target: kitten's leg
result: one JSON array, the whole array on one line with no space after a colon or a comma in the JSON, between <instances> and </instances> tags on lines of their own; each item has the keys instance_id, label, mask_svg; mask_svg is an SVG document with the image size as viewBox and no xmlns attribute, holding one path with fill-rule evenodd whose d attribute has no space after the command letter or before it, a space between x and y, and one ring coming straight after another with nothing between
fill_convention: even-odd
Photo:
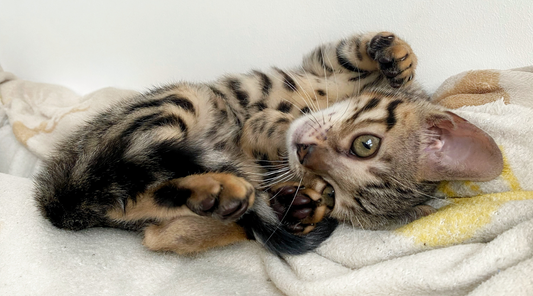
<instances>
[{"instance_id":1,"label":"kitten's leg","mask_svg":"<svg viewBox=\"0 0 533 296\"><path fill-rule=\"evenodd\" d=\"M344 73L354 73L346 81L337 82L352 86L353 94L356 94L367 85L378 84L384 77L392 87L396 88L408 84L412 81L417 64L417 59L410 46L406 42L389 32L355 35L337 42L325 44L320 46L304 58L303 65L304 70L320 77L334 77Z\"/></svg>"},{"instance_id":2,"label":"kitten's leg","mask_svg":"<svg viewBox=\"0 0 533 296\"><path fill-rule=\"evenodd\" d=\"M286 152L285 136L290 124L294 119L293 115L272 109L266 109L256 113L245 122L240 143L242 149L249 157L254 158L259 162L264 162L265 165L271 168L275 165L272 161L279 161L281 157L285 156Z\"/></svg>"},{"instance_id":3,"label":"kitten's leg","mask_svg":"<svg viewBox=\"0 0 533 296\"><path fill-rule=\"evenodd\" d=\"M135 202L130 202L122 209L114 209L108 212L107 216L113 220L126 222L147 219L153 219L161 221L172 219L179 216L189 216L193 215L206 216L221 221L234 221L240 218L254 202L255 196L255 188L244 179L228 173L207 173L188 176L168 181L137 196Z\"/></svg>"},{"instance_id":4,"label":"kitten's leg","mask_svg":"<svg viewBox=\"0 0 533 296\"><path fill-rule=\"evenodd\" d=\"M160 223L148 226L145 230L143 244L150 249L156 251L173 251L179 254L197 253L211 248L224 246L247 239L244 229L240 226L234 223L225 223L208 217L192 216L181 216Z\"/></svg>"}]
</instances>

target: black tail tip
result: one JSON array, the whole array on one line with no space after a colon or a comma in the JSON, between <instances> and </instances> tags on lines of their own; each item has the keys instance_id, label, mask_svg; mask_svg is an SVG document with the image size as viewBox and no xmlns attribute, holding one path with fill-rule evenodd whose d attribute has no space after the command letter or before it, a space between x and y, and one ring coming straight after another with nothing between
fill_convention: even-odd
<instances>
[{"instance_id":1,"label":"black tail tip","mask_svg":"<svg viewBox=\"0 0 533 296\"><path fill-rule=\"evenodd\" d=\"M273 225L261 220L257 214L253 212L249 212L243 216L239 222L246 230L249 234L259 241L271 252L279 256L286 255L300 255L314 250L322 243L329 238L338 225L338 221L331 218L327 218L317 224L316 228L306 235L296 235L289 232L277 225Z\"/></svg>"}]
</instances>

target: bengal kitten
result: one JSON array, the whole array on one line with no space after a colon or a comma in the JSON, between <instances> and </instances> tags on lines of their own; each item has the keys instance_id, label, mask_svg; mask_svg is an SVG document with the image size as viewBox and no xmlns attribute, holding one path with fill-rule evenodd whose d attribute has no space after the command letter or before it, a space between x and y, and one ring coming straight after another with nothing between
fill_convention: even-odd
<instances>
[{"instance_id":1,"label":"bengal kitten","mask_svg":"<svg viewBox=\"0 0 533 296\"><path fill-rule=\"evenodd\" d=\"M170 250L179 253L191 253L248 239L257 239L273 252L280 254L298 254L314 249L332 233L338 220L373 229L399 222L408 222L433 211L427 203L432 197L438 181L456 179L485 180L497 176L501 170L501 154L490 137L458 116L428 102L428 95L412 82L417 60L409 45L389 32L363 34L320 46L305 57L300 68L290 71L275 68L268 72L254 71L247 74L227 75L214 82L200 84L180 83L164 86L120 102L97 115L59 144L36 179L36 199L44 215L57 227L74 230L100 226L117 227L144 231L144 245L153 250Z\"/></svg>"}]
</instances>

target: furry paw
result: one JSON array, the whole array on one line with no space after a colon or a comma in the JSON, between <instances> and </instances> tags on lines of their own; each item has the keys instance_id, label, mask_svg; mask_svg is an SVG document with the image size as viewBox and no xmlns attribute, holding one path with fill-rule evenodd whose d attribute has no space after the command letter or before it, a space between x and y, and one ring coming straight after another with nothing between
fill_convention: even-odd
<instances>
[{"instance_id":1,"label":"furry paw","mask_svg":"<svg viewBox=\"0 0 533 296\"><path fill-rule=\"evenodd\" d=\"M411 48L408 44L391 33L387 32L381 32L374 36L370 41L367 47L367 54L373 59L378 62L380 71L388 80L390 85L395 88L401 87L403 85L408 83L414 78L414 74L417 63L417 60Z\"/></svg>"},{"instance_id":2,"label":"furry paw","mask_svg":"<svg viewBox=\"0 0 533 296\"><path fill-rule=\"evenodd\" d=\"M317 223L323 220L333 207L334 203L334 199L333 192L326 189L322 194L310 189L298 189L298 185L286 184L273 189L273 197L271 200L271 206L283 226L290 232L297 234L307 234L315 228Z\"/></svg>"},{"instance_id":3,"label":"furry paw","mask_svg":"<svg viewBox=\"0 0 533 296\"><path fill-rule=\"evenodd\" d=\"M208 173L206 174L192 175L182 178L172 180L166 185L155 192L154 198L159 205L165 205L165 203L182 204L186 205L192 212L202 216L210 216L217 219L225 221L234 221L241 217L254 202L255 192L253 186L243 179L234 175L225 173Z\"/></svg>"}]
</instances>

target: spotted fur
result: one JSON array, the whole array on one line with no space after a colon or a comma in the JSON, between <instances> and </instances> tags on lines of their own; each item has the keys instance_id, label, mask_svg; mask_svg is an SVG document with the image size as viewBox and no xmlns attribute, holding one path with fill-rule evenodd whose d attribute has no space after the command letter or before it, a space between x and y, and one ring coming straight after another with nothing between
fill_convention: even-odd
<instances>
[{"instance_id":1,"label":"spotted fur","mask_svg":"<svg viewBox=\"0 0 533 296\"><path fill-rule=\"evenodd\" d=\"M407 172L417 162L408 150L422 141L416 132L424 115L436 108L426 103L427 95L412 83L417 58L406 43L392 34L384 32L358 35L318 47L304 58L302 66L296 70L273 69L225 76L212 83L180 83L164 86L120 102L96 116L59 144L37 178L36 198L44 215L57 227L75 230L98 226L111 226L145 231L144 244L155 250L171 250L180 253L195 252L249 238L258 239L274 252L298 254L312 249L329 236L337 222L327 218L315 225L319 219L311 219L313 230L306 235L295 235L279 224L284 215L277 217L268 204L281 182L295 182L318 195L309 193L316 202L327 185L335 187L335 206L327 202L331 217L366 227L380 226L393 219L413 219L425 213L424 203L435 188L435 183L423 182ZM372 133L378 131L391 140L372 161L348 167L346 145L360 128ZM305 138L308 145L326 144L322 159L313 159L314 165L302 165L298 159L295 133ZM302 195L296 208L310 202ZM407 156L395 158L401 153Z\"/></svg>"}]
</instances>

